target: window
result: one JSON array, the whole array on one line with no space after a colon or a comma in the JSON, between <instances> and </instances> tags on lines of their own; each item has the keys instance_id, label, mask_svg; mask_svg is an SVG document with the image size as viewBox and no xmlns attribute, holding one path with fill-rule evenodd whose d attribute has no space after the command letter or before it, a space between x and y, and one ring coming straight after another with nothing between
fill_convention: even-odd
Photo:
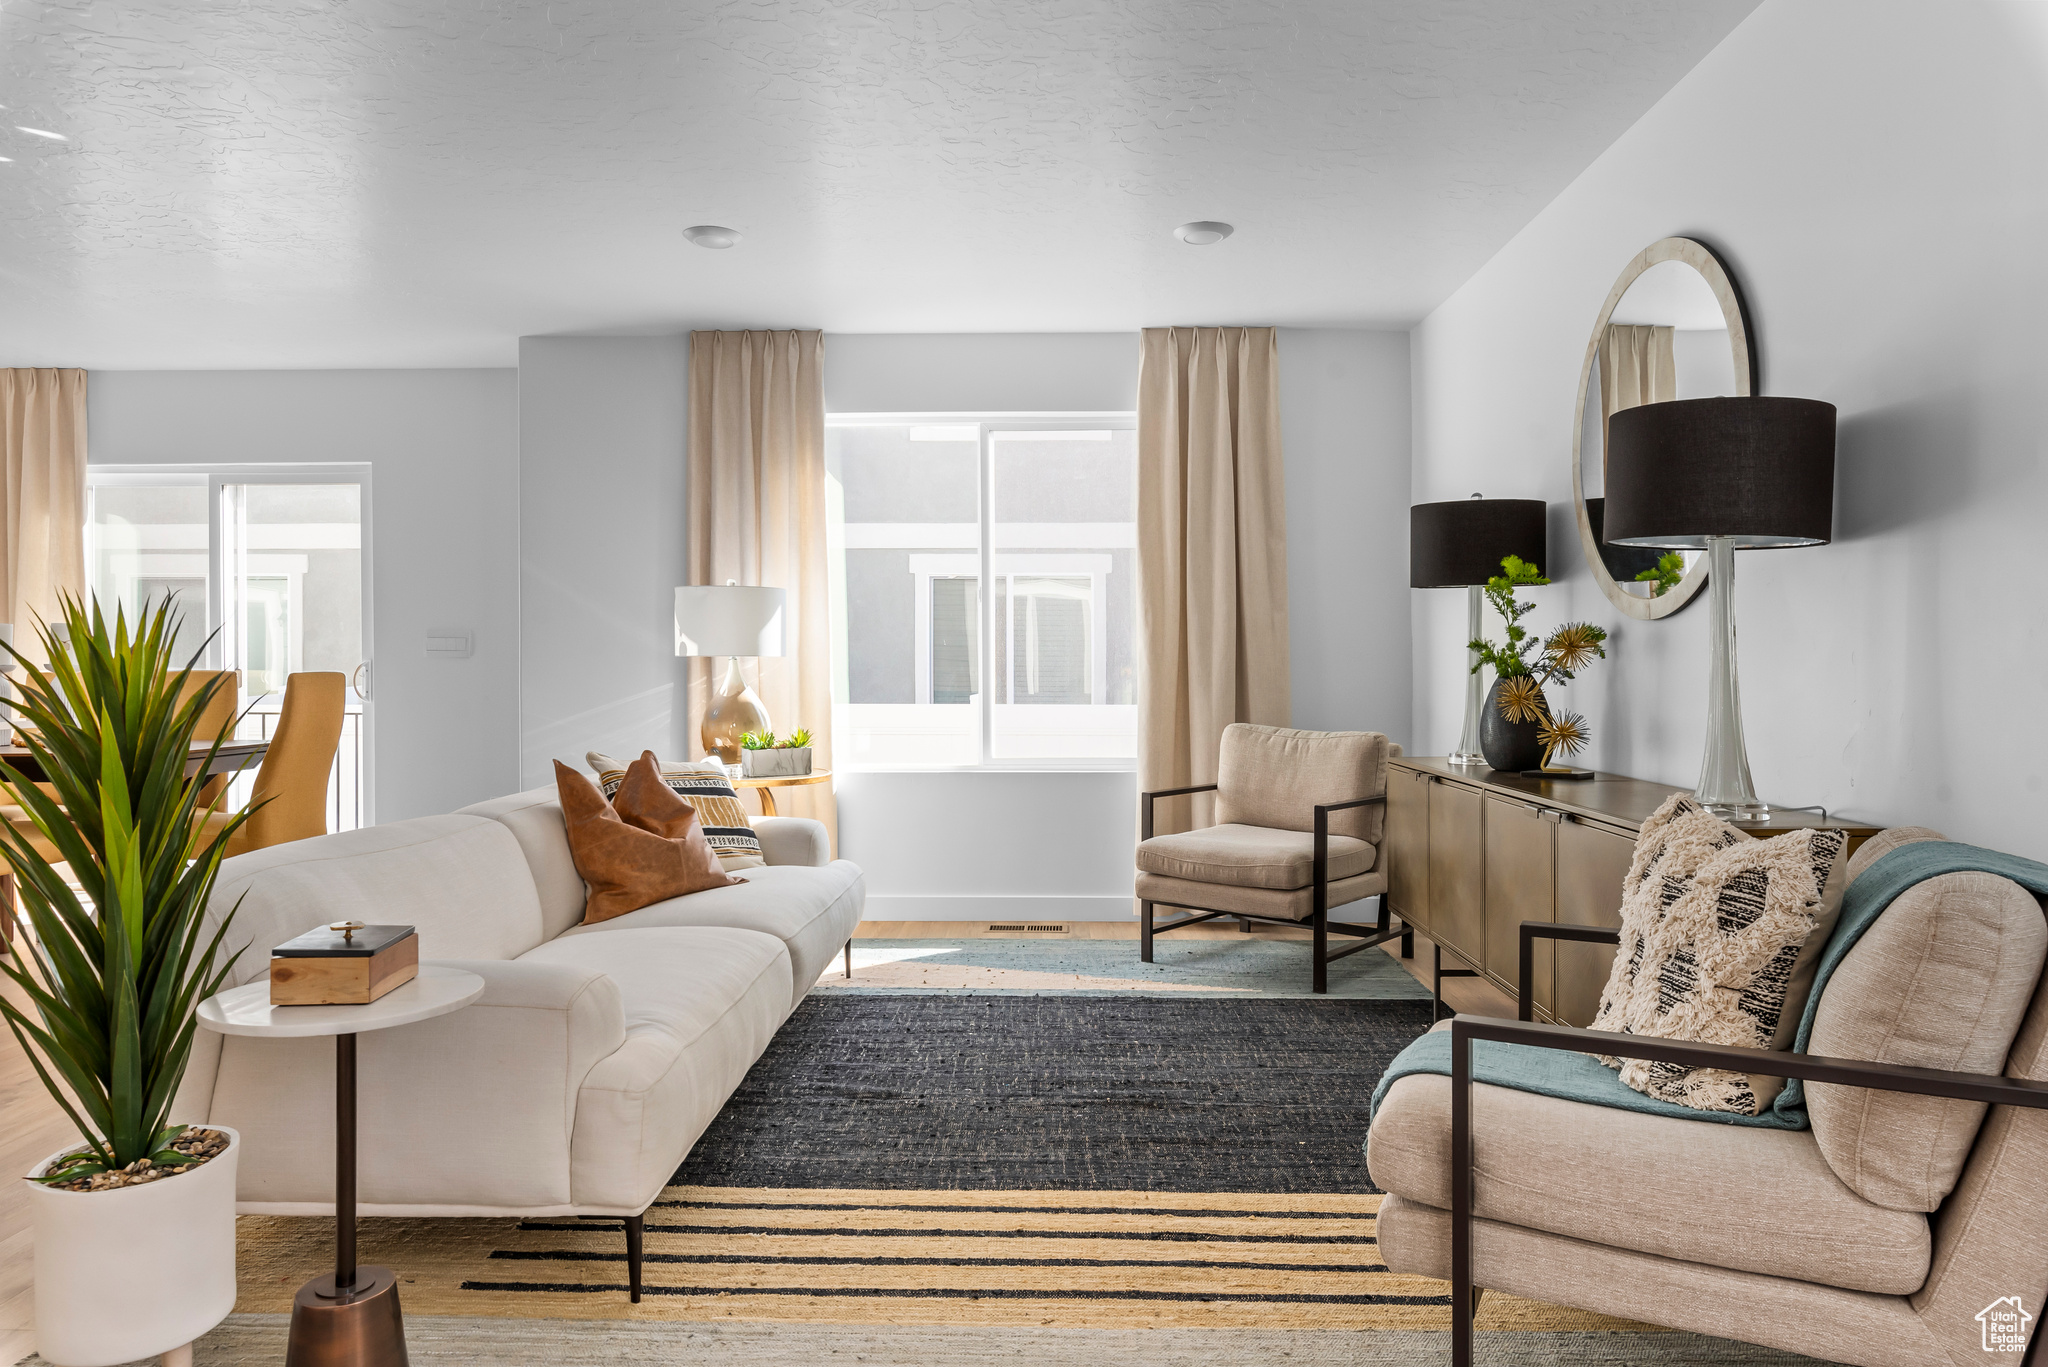
<instances>
[{"instance_id":1,"label":"window","mask_svg":"<svg viewBox=\"0 0 2048 1367\"><path fill-rule=\"evenodd\" d=\"M1128 767L1136 755L1136 445L1131 415L836 415L828 419L826 443L835 663L835 762L849 767Z\"/></svg>"},{"instance_id":2,"label":"window","mask_svg":"<svg viewBox=\"0 0 2048 1367\"><path fill-rule=\"evenodd\" d=\"M179 668L200 651L199 667L238 670L240 735L254 740L274 733L288 674L301 671L340 671L350 680L342 741L329 787L329 829L350 830L371 820L366 662L368 565L365 538L367 474L362 467L92 467L88 468L87 560L91 591L110 613L118 605L132 621L170 596L182 619L173 656ZM244 774L230 791L231 801L247 801L255 775Z\"/></svg>"}]
</instances>

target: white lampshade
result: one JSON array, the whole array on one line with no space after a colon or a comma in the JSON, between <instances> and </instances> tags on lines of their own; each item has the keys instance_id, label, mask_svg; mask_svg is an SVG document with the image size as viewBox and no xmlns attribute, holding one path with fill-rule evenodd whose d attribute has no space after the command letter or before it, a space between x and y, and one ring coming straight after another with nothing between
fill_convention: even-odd
<instances>
[{"instance_id":1,"label":"white lampshade","mask_svg":"<svg viewBox=\"0 0 2048 1367\"><path fill-rule=\"evenodd\" d=\"M785 654L786 622L786 591L780 588L730 585L676 587L674 617L676 656L720 655L781 657Z\"/></svg>"}]
</instances>

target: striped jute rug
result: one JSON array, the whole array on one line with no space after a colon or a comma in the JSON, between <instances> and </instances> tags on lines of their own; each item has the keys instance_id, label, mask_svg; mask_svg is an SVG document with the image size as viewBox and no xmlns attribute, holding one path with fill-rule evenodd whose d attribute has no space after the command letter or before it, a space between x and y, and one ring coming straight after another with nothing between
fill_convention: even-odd
<instances>
[{"instance_id":1,"label":"striped jute rug","mask_svg":"<svg viewBox=\"0 0 2048 1367\"><path fill-rule=\"evenodd\" d=\"M647 1214L643 1302L628 1303L623 1240L617 1221L366 1221L361 1257L401 1269L403 1303L417 1314L595 1319L823 1321L854 1324L1056 1325L1110 1328L1195 1327L1242 1329L1443 1329L1449 1321L1445 1283L1389 1272L1377 1255L1374 1195L1328 1196L1122 1191L970 1191L730 1188L676 1185ZM287 1312L294 1289L331 1259L331 1224L317 1220L252 1217L242 1220L242 1312ZM1487 1297L1480 1322L1487 1329L1537 1331L1640 1330L1646 1326L1504 1296Z\"/></svg>"}]
</instances>

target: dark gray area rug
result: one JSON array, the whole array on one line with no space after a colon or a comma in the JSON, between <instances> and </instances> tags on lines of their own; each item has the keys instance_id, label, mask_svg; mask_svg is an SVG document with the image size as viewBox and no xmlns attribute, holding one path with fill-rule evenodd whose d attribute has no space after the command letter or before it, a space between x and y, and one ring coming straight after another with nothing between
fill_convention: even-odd
<instances>
[{"instance_id":1,"label":"dark gray area rug","mask_svg":"<svg viewBox=\"0 0 2048 1367\"><path fill-rule=\"evenodd\" d=\"M1371 1193L1361 1150L1374 1084L1395 1054L1430 1025L1428 1001L1092 997L815 995L798 1008L675 1176L677 1183L723 1187L1128 1190L1294 1193Z\"/></svg>"}]
</instances>

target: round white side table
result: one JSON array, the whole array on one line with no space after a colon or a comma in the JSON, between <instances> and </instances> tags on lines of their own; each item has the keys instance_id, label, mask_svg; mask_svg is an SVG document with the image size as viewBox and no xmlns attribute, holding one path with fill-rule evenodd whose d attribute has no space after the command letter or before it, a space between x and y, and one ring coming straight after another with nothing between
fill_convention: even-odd
<instances>
[{"instance_id":1,"label":"round white side table","mask_svg":"<svg viewBox=\"0 0 2048 1367\"><path fill-rule=\"evenodd\" d=\"M278 1038L332 1036L336 1038L336 1260L334 1272L309 1281L295 1296L286 1367L405 1367L407 1360L396 1277L388 1267L356 1265L356 1035L408 1024L460 1010L483 994L484 978L464 970L422 964L416 978L368 1004L272 1006L267 977L202 1001L196 1014L201 1025L220 1034Z\"/></svg>"}]
</instances>

